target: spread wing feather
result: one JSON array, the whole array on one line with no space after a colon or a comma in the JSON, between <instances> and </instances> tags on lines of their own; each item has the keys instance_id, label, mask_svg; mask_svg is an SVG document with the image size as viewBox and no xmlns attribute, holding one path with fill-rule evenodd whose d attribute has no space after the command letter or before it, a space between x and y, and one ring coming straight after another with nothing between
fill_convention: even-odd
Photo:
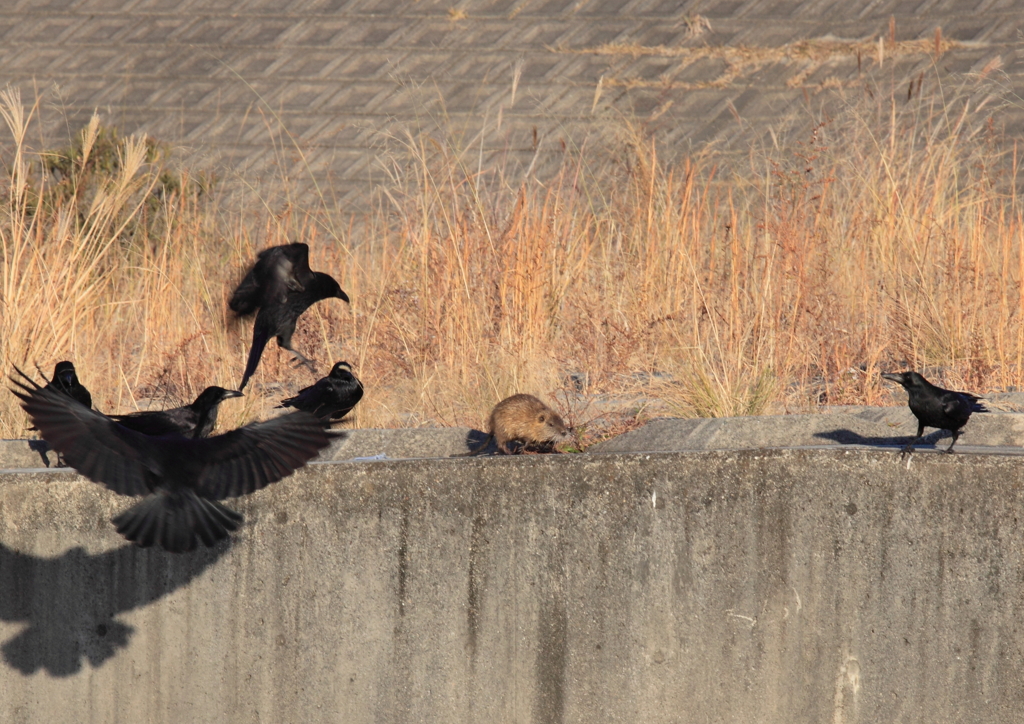
<instances>
[{"instance_id":1,"label":"spread wing feather","mask_svg":"<svg viewBox=\"0 0 1024 724\"><path fill-rule=\"evenodd\" d=\"M203 468L197 481L196 491L200 495L215 501L251 493L285 477L304 465L331 441L331 435L323 430L317 418L307 413L299 411L263 422L251 424L227 433L195 442L196 451L203 461Z\"/></svg>"},{"instance_id":2,"label":"spread wing feather","mask_svg":"<svg viewBox=\"0 0 1024 724\"><path fill-rule=\"evenodd\" d=\"M44 439L56 450L62 454L69 465L88 478L121 495L144 495L152 489L149 483L152 472L147 464L149 444L144 436L122 427L103 414L90 409L63 393L41 386L19 369L15 369L22 379L10 378L18 389L12 389Z\"/></svg>"},{"instance_id":3,"label":"spread wing feather","mask_svg":"<svg viewBox=\"0 0 1024 724\"><path fill-rule=\"evenodd\" d=\"M289 245L277 246L262 250L257 256L257 260L234 291L228 306L241 317L252 314L260 307L269 302L275 301L280 302L284 301L288 290L301 290L313 278L308 261L309 247L303 243L294 243Z\"/></svg>"}]
</instances>

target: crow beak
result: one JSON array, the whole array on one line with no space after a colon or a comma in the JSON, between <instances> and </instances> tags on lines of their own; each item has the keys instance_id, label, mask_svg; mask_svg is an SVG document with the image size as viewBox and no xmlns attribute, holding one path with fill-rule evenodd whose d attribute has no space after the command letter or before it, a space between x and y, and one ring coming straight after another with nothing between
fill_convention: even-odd
<instances>
[{"instance_id":1,"label":"crow beak","mask_svg":"<svg viewBox=\"0 0 1024 724\"><path fill-rule=\"evenodd\" d=\"M338 298L341 299L347 303L350 303L349 297L347 295L343 290L339 290Z\"/></svg>"},{"instance_id":2,"label":"crow beak","mask_svg":"<svg viewBox=\"0 0 1024 724\"><path fill-rule=\"evenodd\" d=\"M895 382L899 384L904 385L905 384L904 379L902 373L882 373L881 376L884 379Z\"/></svg>"},{"instance_id":3,"label":"crow beak","mask_svg":"<svg viewBox=\"0 0 1024 724\"><path fill-rule=\"evenodd\" d=\"M226 390L223 395L223 399L228 399L242 397L244 396L241 391L233 390Z\"/></svg>"}]
</instances>

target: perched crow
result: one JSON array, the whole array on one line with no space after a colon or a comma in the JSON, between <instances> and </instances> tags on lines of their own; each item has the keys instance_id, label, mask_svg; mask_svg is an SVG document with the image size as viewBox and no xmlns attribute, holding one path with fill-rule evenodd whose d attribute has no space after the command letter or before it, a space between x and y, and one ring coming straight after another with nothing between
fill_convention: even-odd
<instances>
[{"instance_id":1,"label":"perched crow","mask_svg":"<svg viewBox=\"0 0 1024 724\"><path fill-rule=\"evenodd\" d=\"M55 365L53 379L46 385L47 389L55 390L71 397L90 409L92 405L91 393L79 382L73 362L68 361L61 361ZM66 466L62 456L58 451L56 463L57 468ZM34 425L28 430L38 430Z\"/></svg>"},{"instance_id":2,"label":"perched crow","mask_svg":"<svg viewBox=\"0 0 1024 724\"><path fill-rule=\"evenodd\" d=\"M278 407L291 407L308 412L316 416L328 427L332 420L339 420L352 410L363 396L363 387L359 380L353 375L351 365L344 360L335 364L328 376L321 379L313 385L300 390L296 396L284 400Z\"/></svg>"},{"instance_id":3,"label":"perched crow","mask_svg":"<svg viewBox=\"0 0 1024 724\"><path fill-rule=\"evenodd\" d=\"M84 406L91 408L92 404L91 394L78 380L74 364L69 361L61 361L55 366L52 380L45 387L62 392L76 400Z\"/></svg>"},{"instance_id":4,"label":"perched crow","mask_svg":"<svg viewBox=\"0 0 1024 724\"><path fill-rule=\"evenodd\" d=\"M252 315L260 307L271 301L286 302L287 291L304 291L306 284L312 281L313 273L310 269L308 259L309 247L302 242L268 248L258 253L257 260L235 290L229 302L229 307L240 316Z\"/></svg>"},{"instance_id":5,"label":"perched crow","mask_svg":"<svg viewBox=\"0 0 1024 724\"><path fill-rule=\"evenodd\" d=\"M109 416L124 427L147 435L156 436L174 434L189 438L204 438L209 436L216 423L219 403L227 399L241 397L243 393L216 386L210 386L201 393L192 404L161 411L144 411L121 415Z\"/></svg>"},{"instance_id":6,"label":"perched crow","mask_svg":"<svg viewBox=\"0 0 1024 724\"><path fill-rule=\"evenodd\" d=\"M298 243L280 247L273 247L261 252L255 264L233 293L229 306L242 317L258 309L253 329L252 345L239 390L243 389L259 364L264 348L272 337L276 337L279 347L289 350L296 359L315 373L312 362L291 347L291 340L299 316L314 303L329 298L349 299L336 280L326 273L310 271L308 265L308 245Z\"/></svg>"},{"instance_id":7,"label":"perched crow","mask_svg":"<svg viewBox=\"0 0 1024 724\"><path fill-rule=\"evenodd\" d=\"M917 372L908 371L900 373L882 373L883 378L900 384L907 390L909 397L909 407L918 420L918 429L916 437L902 450L904 454L913 452L915 443L922 437L926 426L951 431L953 439L946 452L952 453L954 445L961 433L961 429L968 421L973 412L987 412L986 408L979 402L979 398L969 393L946 390L933 385Z\"/></svg>"},{"instance_id":8,"label":"perched crow","mask_svg":"<svg viewBox=\"0 0 1024 724\"><path fill-rule=\"evenodd\" d=\"M11 388L47 441L81 474L119 494L147 496L140 502L111 521L122 536L144 548L155 544L173 553L193 550L200 541L208 547L238 528L243 519L240 514L215 501L247 494L288 476L329 444L331 437L314 416L301 411L246 426L221 435L203 439L190 439L177 435L149 436L129 429L57 391L41 386L15 367L21 379L11 378L17 389Z\"/></svg>"}]
</instances>

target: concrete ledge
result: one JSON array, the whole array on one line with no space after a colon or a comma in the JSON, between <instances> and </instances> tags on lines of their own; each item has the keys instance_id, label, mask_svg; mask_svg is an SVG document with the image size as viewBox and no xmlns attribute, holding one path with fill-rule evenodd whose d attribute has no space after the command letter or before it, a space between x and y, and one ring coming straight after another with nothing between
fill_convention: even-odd
<instances>
[{"instance_id":1,"label":"concrete ledge","mask_svg":"<svg viewBox=\"0 0 1024 724\"><path fill-rule=\"evenodd\" d=\"M908 407L843 407L831 413L700 419L659 418L651 421L641 428L621 435L588 448L588 452L629 452L718 450L830 445L885 446L902 446L911 440L917 429L917 422ZM973 415L956 446L956 450L979 449L1024 448L1024 413L991 412ZM928 428L919 448L948 447L951 437L949 433Z\"/></svg>"},{"instance_id":2,"label":"concrete ledge","mask_svg":"<svg viewBox=\"0 0 1024 724\"><path fill-rule=\"evenodd\" d=\"M842 407L830 413L706 419L658 418L640 428L590 447L587 452L652 452L744 449L834 445L878 447L904 445L916 431L916 421L906 406L896 407ZM466 427L444 428L372 429L337 429L342 436L319 456L320 461L368 461L386 459L437 458L460 455L477 448L487 436L484 432ZM973 416L957 446L958 450L1009 453L1008 448L1024 448L1024 413L993 412ZM33 469L56 466L56 457L42 440L1 440L0 445L0 470ZM923 449L949 446L949 433L931 430L919 445ZM496 449L493 442L482 453L493 453Z\"/></svg>"},{"instance_id":3,"label":"concrete ledge","mask_svg":"<svg viewBox=\"0 0 1024 724\"><path fill-rule=\"evenodd\" d=\"M438 428L372 429L342 430L343 438L335 442L320 455L319 459L339 461L363 458L370 459L381 456L391 459L448 457L463 454L480 446L487 437L485 433L466 427ZM496 449L492 442L487 450Z\"/></svg>"},{"instance_id":4,"label":"concrete ledge","mask_svg":"<svg viewBox=\"0 0 1024 724\"><path fill-rule=\"evenodd\" d=\"M124 545L107 520L131 503L67 471L0 475L0 721L301 722L682 722L1006 722L1024 710L1024 653L1019 632L1024 596L1021 513L1024 508L1024 465L1017 457L921 455L908 470L892 452L836 448L808 450L533 456L311 465L293 477L234 504L248 520L229 546L181 557Z\"/></svg>"},{"instance_id":5,"label":"concrete ledge","mask_svg":"<svg viewBox=\"0 0 1024 724\"><path fill-rule=\"evenodd\" d=\"M375 429L337 430L341 437L316 458L321 461L340 461L448 457L465 453L478 447L486 438L486 433L466 427L442 428ZM0 470L55 468L57 464L56 455L43 440L0 440ZM497 449L492 442L482 453Z\"/></svg>"}]
</instances>

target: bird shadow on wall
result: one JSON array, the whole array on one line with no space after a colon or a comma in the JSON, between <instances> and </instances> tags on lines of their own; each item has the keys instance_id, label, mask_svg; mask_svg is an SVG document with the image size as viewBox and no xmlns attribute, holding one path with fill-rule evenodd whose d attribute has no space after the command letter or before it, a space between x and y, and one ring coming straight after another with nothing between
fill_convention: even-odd
<instances>
[{"instance_id":1,"label":"bird shadow on wall","mask_svg":"<svg viewBox=\"0 0 1024 724\"><path fill-rule=\"evenodd\" d=\"M914 440L913 436L900 436L896 437L882 436L864 436L848 429L837 429L829 431L814 433L814 437L833 441L842 444L887 447L902 447ZM918 447L930 445L934 447L941 439L952 436L944 430L937 430L921 438L914 446Z\"/></svg>"},{"instance_id":2,"label":"bird shadow on wall","mask_svg":"<svg viewBox=\"0 0 1024 724\"><path fill-rule=\"evenodd\" d=\"M118 614L147 605L186 585L224 555L232 544L229 538L213 547L182 555L171 554L159 549L128 545L93 556L77 546L52 559L19 552L0 543L0 620L28 624L21 632L0 645L5 662L27 676L42 668L54 677L66 677L80 672L84 658L94 667L99 667L127 645L134 631L133 627L115 619Z\"/></svg>"},{"instance_id":3,"label":"bird shadow on wall","mask_svg":"<svg viewBox=\"0 0 1024 724\"><path fill-rule=\"evenodd\" d=\"M29 440L28 445L30 450L36 453L40 456L43 466L49 468L51 465L56 466L56 460L52 465L48 455L48 453L52 451L50 445L44 440L39 439L37 440Z\"/></svg>"}]
</instances>

